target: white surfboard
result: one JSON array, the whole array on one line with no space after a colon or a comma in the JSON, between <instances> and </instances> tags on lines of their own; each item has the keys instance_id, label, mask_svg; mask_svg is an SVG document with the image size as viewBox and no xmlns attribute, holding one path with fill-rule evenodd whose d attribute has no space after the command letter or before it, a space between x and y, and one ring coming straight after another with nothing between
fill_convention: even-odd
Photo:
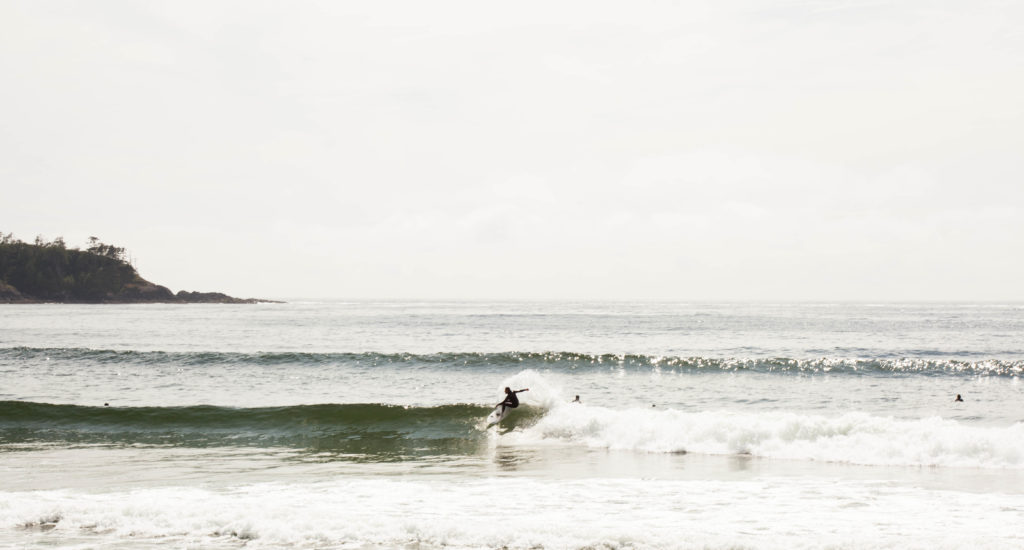
<instances>
[{"instance_id":1,"label":"white surfboard","mask_svg":"<svg viewBox=\"0 0 1024 550\"><path fill-rule=\"evenodd\" d=\"M488 427L499 422L510 414L512 408L508 407L503 407L502 405L498 405L489 415L484 423Z\"/></svg>"}]
</instances>

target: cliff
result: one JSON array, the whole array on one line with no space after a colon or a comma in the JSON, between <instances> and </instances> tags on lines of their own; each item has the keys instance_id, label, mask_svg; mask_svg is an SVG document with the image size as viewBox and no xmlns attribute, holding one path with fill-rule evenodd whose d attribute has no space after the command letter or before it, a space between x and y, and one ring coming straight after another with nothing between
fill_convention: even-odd
<instances>
[{"instance_id":1,"label":"cliff","mask_svg":"<svg viewBox=\"0 0 1024 550\"><path fill-rule=\"evenodd\" d=\"M94 238L91 247L84 251L66 247L62 239L47 243L38 239L34 245L22 242L0 233L0 303L34 303L47 302L70 303L227 303L232 304L270 302L270 300L235 298L219 292L195 292L181 291L176 294L167 288L143 279L129 263L124 260L124 249L100 243Z\"/></svg>"}]
</instances>

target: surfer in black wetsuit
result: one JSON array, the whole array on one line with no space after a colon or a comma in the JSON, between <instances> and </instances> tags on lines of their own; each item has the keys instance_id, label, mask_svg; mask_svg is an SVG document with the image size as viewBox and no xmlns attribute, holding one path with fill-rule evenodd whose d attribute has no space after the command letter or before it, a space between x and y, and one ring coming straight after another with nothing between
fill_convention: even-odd
<instances>
[{"instance_id":1,"label":"surfer in black wetsuit","mask_svg":"<svg viewBox=\"0 0 1024 550\"><path fill-rule=\"evenodd\" d=\"M514 391L507 387L505 388L506 398L497 406L502 406L502 413L507 408L517 408L519 405L519 401L516 394L522 392L529 391L529 388Z\"/></svg>"}]
</instances>

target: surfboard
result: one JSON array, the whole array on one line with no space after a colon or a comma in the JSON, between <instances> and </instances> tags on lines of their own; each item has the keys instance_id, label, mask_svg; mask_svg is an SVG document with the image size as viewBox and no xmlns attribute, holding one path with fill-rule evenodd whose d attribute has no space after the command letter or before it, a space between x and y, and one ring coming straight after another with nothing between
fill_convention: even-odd
<instances>
[{"instance_id":1,"label":"surfboard","mask_svg":"<svg viewBox=\"0 0 1024 550\"><path fill-rule=\"evenodd\" d=\"M490 426L499 422L510 414L513 408L507 407L503 407L502 405L498 405L488 416L485 422L486 426Z\"/></svg>"}]
</instances>

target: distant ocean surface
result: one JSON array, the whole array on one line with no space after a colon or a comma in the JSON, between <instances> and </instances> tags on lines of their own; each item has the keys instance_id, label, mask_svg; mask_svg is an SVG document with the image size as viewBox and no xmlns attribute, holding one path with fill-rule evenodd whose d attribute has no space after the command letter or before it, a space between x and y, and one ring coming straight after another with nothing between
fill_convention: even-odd
<instances>
[{"instance_id":1,"label":"distant ocean surface","mask_svg":"<svg viewBox=\"0 0 1024 550\"><path fill-rule=\"evenodd\" d=\"M443 302L293 302L282 305L0 305L0 548L579 549L1021 549L1024 541L1024 304L801 304ZM482 424L507 385L521 390L522 406L495 428Z\"/></svg>"}]
</instances>

